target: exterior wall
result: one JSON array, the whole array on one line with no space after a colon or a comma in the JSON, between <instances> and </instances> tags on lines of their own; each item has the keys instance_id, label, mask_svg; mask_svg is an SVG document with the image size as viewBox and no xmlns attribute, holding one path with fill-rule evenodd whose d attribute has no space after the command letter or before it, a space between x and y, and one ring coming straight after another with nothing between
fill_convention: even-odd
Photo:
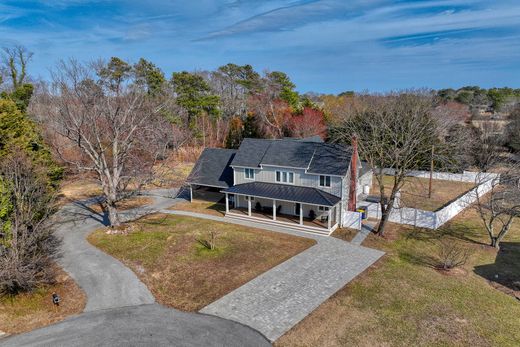
<instances>
[{"instance_id":1,"label":"exterior wall","mask_svg":"<svg viewBox=\"0 0 520 347\"><path fill-rule=\"evenodd\" d=\"M302 169L284 168L264 166L262 170L259 168L255 169L255 180L246 179L245 176L244 168L234 168L235 185L240 184L254 182L254 181L261 182L276 183L276 171L280 170L285 171L289 171L294 173L294 186L301 186L317 188L337 196L342 197L342 178L338 176L331 176L331 187L323 187L319 186L319 175L308 174Z\"/></svg>"},{"instance_id":2,"label":"exterior wall","mask_svg":"<svg viewBox=\"0 0 520 347\"><path fill-rule=\"evenodd\" d=\"M372 171L366 172L363 176L359 177L357 184L357 195L363 194L363 189L365 185L368 185L369 189L372 187L373 174Z\"/></svg>"}]
</instances>

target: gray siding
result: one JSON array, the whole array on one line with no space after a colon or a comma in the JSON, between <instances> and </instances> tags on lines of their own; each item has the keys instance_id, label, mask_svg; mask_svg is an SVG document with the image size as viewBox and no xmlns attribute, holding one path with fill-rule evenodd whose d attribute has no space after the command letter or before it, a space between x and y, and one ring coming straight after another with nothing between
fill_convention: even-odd
<instances>
[{"instance_id":1,"label":"gray siding","mask_svg":"<svg viewBox=\"0 0 520 347\"><path fill-rule=\"evenodd\" d=\"M342 197L342 181L341 177L335 176L331 176L331 187L319 187L319 175L306 174L304 169L282 168L264 166L264 169L255 169L255 181L272 183L276 183L276 171L280 170L285 171L289 171L294 173L294 185L317 188L337 196ZM244 168L235 168L234 174L235 180L235 185L239 184L248 183L254 181L245 178Z\"/></svg>"}]
</instances>

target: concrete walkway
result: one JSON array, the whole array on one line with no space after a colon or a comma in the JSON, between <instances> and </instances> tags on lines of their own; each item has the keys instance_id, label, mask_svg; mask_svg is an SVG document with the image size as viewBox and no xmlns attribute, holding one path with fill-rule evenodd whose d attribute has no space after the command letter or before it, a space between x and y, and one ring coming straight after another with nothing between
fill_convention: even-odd
<instances>
[{"instance_id":1,"label":"concrete walkway","mask_svg":"<svg viewBox=\"0 0 520 347\"><path fill-rule=\"evenodd\" d=\"M85 239L88 234L106 224L106 217L87 208L94 201L90 200L66 205L57 215L57 234L63 238L62 252L63 256L59 263L81 287L87 296L87 303L83 314L46 327L0 340L0 346L185 346L270 346L269 341L257 331L236 322L206 315L193 313L187 313L167 308L155 303L154 297L134 273L120 262L89 244ZM178 200L170 198L177 192L163 191L154 191L151 195L154 199L153 205L121 213L121 220L130 220L169 207Z\"/></svg>"},{"instance_id":2,"label":"concrete walkway","mask_svg":"<svg viewBox=\"0 0 520 347\"><path fill-rule=\"evenodd\" d=\"M252 222L191 212L164 210L163 213L195 217L259 228L299 236L305 236L316 240L317 244L303 252L268 271L204 308L200 312L233 320L249 326L261 332L273 342L305 317L336 292L380 258L384 253L380 251L359 246L331 237L292 231L276 226L269 226Z\"/></svg>"},{"instance_id":3,"label":"concrete walkway","mask_svg":"<svg viewBox=\"0 0 520 347\"><path fill-rule=\"evenodd\" d=\"M372 233L375 228L376 224L376 222L370 221L365 221L362 225L361 229L355 236L351 241L352 244L357 245L361 245L362 243L370 233Z\"/></svg>"}]
</instances>

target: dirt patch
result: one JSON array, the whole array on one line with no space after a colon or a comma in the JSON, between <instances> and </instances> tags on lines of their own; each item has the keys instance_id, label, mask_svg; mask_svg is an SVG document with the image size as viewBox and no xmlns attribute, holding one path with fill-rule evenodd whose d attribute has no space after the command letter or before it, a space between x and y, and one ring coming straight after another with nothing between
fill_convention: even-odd
<instances>
[{"instance_id":1,"label":"dirt patch","mask_svg":"<svg viewBox=\"0 0 520 347\"><path fill-rule=\"evenodd\" d=\"M138 221L137 231L126 235L106 235L103 229L90 235L88 239L91 243L122 261L131 268L150 289L158 301L165 305L188 311L197 311L266 271L315 244L315 240L229 224L181 216L155 215ZM207 231L217 231L216 249L211 251L203 247L196 239L208 238Z\"/></svg>"},{"instance_id":2,"label":"dirt patch","mask_svg":"<svg viewBox=\"0 0 520 347\"><path fill-rule=\"evenodd\" d=\"M4 331L8 334L15 334L29 331L58 322L72 315L78 314L82 312L86 303L86 298L84 293L73 280L64 271L60 269L57 278L57 284L50 286L42 287L30 293L26 293L11 297L6 297L0 298L0 331ZM56 307L52 302L52 293L57 293L61 299L60 307Z\"/></svg>"}]
</instances>

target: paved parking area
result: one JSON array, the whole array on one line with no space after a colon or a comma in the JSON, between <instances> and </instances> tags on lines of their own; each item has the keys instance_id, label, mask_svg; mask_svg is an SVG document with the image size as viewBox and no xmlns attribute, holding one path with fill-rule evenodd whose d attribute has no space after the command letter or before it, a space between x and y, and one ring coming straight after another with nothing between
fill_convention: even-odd
<instances>
[{"instance_id":1,"label":"paved parking area","mask_svg":"<svg viewBox=\"0 0 520 347\"><path fill-rule=\"evenodd\" d=\"M383 252L353 244L331 237L286 230L282 227L259 225L253 222L181 211L163 211L161 212L204 218L271 230L315 239L317 244L303 252L270 270L202 309L201 312L236 321L249 326L259 331L272 341L276 340L309 314L332 295L365 270L382 256Z\"/></svg>"}]
</instances>

